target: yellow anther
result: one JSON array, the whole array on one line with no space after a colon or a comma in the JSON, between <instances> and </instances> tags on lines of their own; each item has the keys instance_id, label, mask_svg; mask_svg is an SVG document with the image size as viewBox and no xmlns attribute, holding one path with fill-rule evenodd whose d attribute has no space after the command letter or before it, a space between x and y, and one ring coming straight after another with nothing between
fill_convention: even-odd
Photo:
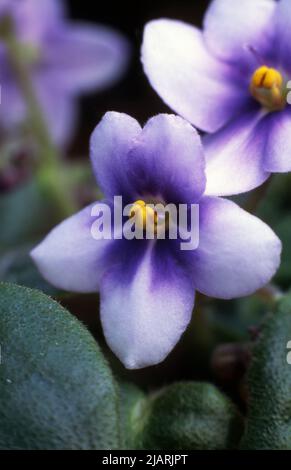
<instances>
[{"instance_id":1,"label":"yellow anther","mask_svg":"<svg viewBox=\"0 0 291 470\"><path fill-rule=\"evenodd\" d=\"M137 200L132 206L130 213L130 218L135 217L135 223L138 229L145 230L147 227L155 229L157 224L157 214L152 207L148 205L142 200Z\"/></svg>"},{"instance_id":2,"label":"yellow anther","mask_svg":"<svg viewBox=\"0 0 291 470\"><path fill-rule=\"evenodd\" d=\"M280 72L275 69L271 68L268 68L267 66L263 66L259 68L258 68L253 75L252 80L252 86L256 87L257 88L262 88L271 89L273 86L282 87L283 83L283 78Z\"/></svg>"},{"instance_id":3,"label":"yellow anther","mask_svg":"<svg viewBox=\"0 0 291 470\"><path fill-rule=\"evenodd\" d=\"M139 205L137 206L143 207L147 206L146 205L145 201L141 200L136 201L133 205L134 206Z\"/></svg>"},{"instance_id":4,"label":"yellow anther","mask_svg":"<svg viewBox=\"0 0 291 470\"><path fill-rule=\"evenodd\" d=\"M146 206L145 202L141 200L137 200L132 206L130 212L130 217L132 217L141 212L143 214L145 206Z\"/></svg>"},{"instance_id":5,"label":"yellow anther","mask_svg":"<svg viewBox=\"0 0 291 470\"><path fill-rule=\"evenodd\" d=\"M260 66L254 73L251 80L250 91L254 98L265 107L271 110L277 110L281 109L285 106L286 102L283 91L284 85L284 80L281 73L277 70L266 66Z\"/></svg>"}]
</instances>

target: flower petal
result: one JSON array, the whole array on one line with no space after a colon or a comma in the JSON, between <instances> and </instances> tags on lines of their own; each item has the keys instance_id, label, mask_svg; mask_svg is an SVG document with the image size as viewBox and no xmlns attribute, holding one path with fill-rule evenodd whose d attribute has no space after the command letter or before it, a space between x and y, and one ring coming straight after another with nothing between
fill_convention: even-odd
<instances>
[{"instance_id":1,"label":"flower petal","mask_svg":"<svg viewBox=\"0 0 291 470\"><path fill-rule=\"evenodd\" d=\"M0 15L6 14L11 12L11 0L2 0L0 6Z\"/></svg>"},{"instance_id":2,"label":"flower petal","mask_svg":"<svg viewBox=\"0 0 291 470\"><path fill-rule=\"evenodd\" d=\"M162 195L167 202L195 202L202 194L205 188L205 164L203 151L200 138L194 128L181 118L173 115L159 115L149 120L143 130L133 118L124 114L111 112L106 114L93 133L91 140L91 158L96 177L102 189L107 196L121 195L132 202L136 198L145 194L153 196Z\"/></svg>"},{"instance_id":3,"label":"flower petal","mask_svg":"<svg viewBox=\"0 0 291 470\"><path fill-rule=\"evenodd\" d=\"M290 109L283 112L271 113L267 118L265 123L266 129L268 129L267 139L265 148L264 165L265 171L272 172L290 172L291 170L291 113Z\"/></svg>"},{"instance_id":4,"label":"flower petal","mask_svg":"<svg viewBox=\"0 0 291 470\"><path fill-rule=\"evenodd\" d=\"M108 112L97 126L91 136L90 149L91 160L93 168L98 184L106 196L111 197L127 194L130 190L125 164L129 150L133 147L134 140L138 137L141 132L141 128L137 121L131 117L125 114L114 112Z\"/></svg>"},{"instance_id":5,"label":"flower petal","mask_svg":"<svg viewBox=\"0 0 291 470\"><path fill-rule=\"evenodd\" d=\"M249 295L268 283L279 267L281 248L281 242L269 227L257 218L244 211L231 201L218 198L205 198L200 203L200 213L201 217L200 230L200 241L199 248L192 253L193 259L192 263L194 276L194 282L196 289L202 293L212 297L227 299Z\"/></svg>"},{"instance_id":6,"label":"flower petal","mask_svg":"<svg viewBox=\"0 0 291 470\"><path fill-rule=\"evenodd\" d=\"M170 352L179 340L190 320L194 301L194 291L183 269L175 264L174 258L169 257L169 253L159 256L155 249L148 249L139 263L139 267L130 279L126 276L127 268L126 259L117 269L115 265L106 276L101 286L101 319L106 339L111 348L127 368L136 369L160 363Z\"/></svg>"},{"instance_id":7,"label":"flower petal","mask_svg":"<svg viewBox=\"0 0 291 470\"><path fill-rule=\"evenodd\" d=\"M75 292L98 292L98 287L99 279L103 272L103 256L109 244L113 242L109 240L98 240L94 239L91 233L91 228L95 219L91 216L92 207L97 205L94 204L84 209L80 212L67 219L51 231L45 239L31 252L31 256L44 278L53 285L62 289Z\"/></svg>"},{"instance_id":8,"label":"flower petal","mask_svg":"<svg viewBox=\"0 0 291 470\"><path fill-rule=\"evenodd\" d=\"M54 141L59 145L66 145L71 137L76 125L77 117L77 108L74 98L65 93L58 88L55 83L51 82L45 74L37 74L33 78L34 87L45 119L50 133ZM27 112L25 103L19 89L13 78L8 75L1 82L1 88L2 92L1 101L1 110L0 117L1 125L4 129L8 129L14 126L21 125L25 119Z\"/></svg>"},{"instance_id":9,"label":"flower petal","mask_svg":"<svg viewBox=\"0 0 291 470\"><path fill-rule=\"evenodd\" d=\"M261 123L261 116L257 110L246 114L232 123L228 125L216 134L204 137L204 145L206 157L206 172L207 182L205 194L213 196L232 195L246 192L259 186L271 175L263 168L263 162L264 152L267 135L267 130Z\"/></svg>"},{"instance_id":10,"label":"flower petal","mask_svg":"<svg viewBox=\"0 0 291 470\"><path fill-rule=\"evenodd\" d=\"M241 87L241 83L236 75L236 71L214 58L207 49L201 32L191 25L178 21L163 19L149 22L145 27L142 51L142 60L145 72L152 86L165 102L179 114L199 128L209 132L215 132L229 120L243 109L248 98L248 87Z\"/></svg>"},{"instance_id":11,"label":"flower petal","mask_svg":"<svg viewBox=\"0 0 291 470\"><path fill-rule=\"evenodd\" d=\"M75 25L64 25L53 32L48 43L46 44L45 55L45 59L48 67L47 72L53 81L54 79L59 87L71 92L77 92L95 90L100 90L114 83L124 72L129 60L129 46L127 42L120 34L109 28L101 26Z\"/></svg>"},{"instance_id":12,"label":"flower petal","mask_svg":"<svg viewBox=\"0 0 291 470\"><path fill-rule=\"evenodd\" d=\"M28 19L34 19L35 24L41 20L44 21L48 21L51 19L58 20L62 18L66 12L65 1L61 0L41 0L41 2L38 0L21 0L19 3L19 0L9 0L10 3L17 5L18 10L24 13L25 11L25 17Z\"/></svg>"},{"instance_id":13,"label":"flower petal","mask_svg":"<svg viewBox=\"0 0 291 470\"><path fill-rule=\"evenodd\" d=\"M59 145L65 145L69 143L77 123L77 103L73 97L59 88L57 83L51 81L45 73L43 73L34 77L34 84L36 93L43 111L44 117L46 120L48 128L54 141Z\"/></svg>"},{"instance_id":14,"label":"flower petal","mask_svg":"<svg viewBox=\"0 0 291 470\"><path fill-rule=\"evenodd\" d=\"M201 144L201 140L196 130L182 118L172 115L161 114L152 118L148 121L139 137L135 141L134 146L128 155L127 166L128 175L137 194L151 194L155 196L161 195L167 202L176 203L193 203L199 200L205 189L205 165L204 152Z\"/></svg>"},{"instance_id":15,"label":"flower petal","mask_svg":"<svg viewBox=\"0 0 291 470\"><path fill-rule=\"evenodd\" d=\"M25 105L19 90L13 80L10 80L10 77L6 77L2 79L1 72L0 73L1 93L0 116L1 127L8 130L12 127L17 125L22 122L25 116Z\"/></svg>"},{"instance_id":16,"label":"flower petal","mask_svg":"<svg viewBox=\"0 0 291 470\"><path fill-rule=\"evenodd\" d=\"M281 62L281 66L291 74L291 4L289 0L280 0L277 5L276 16L276 23L277 37L276 46L279 52L279 57Z\"/></svg>"},{"instance_id":17,"label":"flower petal","mask_svg":"<svg viewBox=\"0 0 291 470\"><path fill-rule=\"evenodd\" d=\"M62 20L65 15L65 2L57 0L41 0L43 1L35 0L10 0L10 10L14 18L18 34L23 41L28 41L38 45L40 41L44 43L49 33L62 22Z\"/></svg>"},{"instance_id":18,"label":"flower petal","mask_svg":"<svg viewBox=\"0 0 291 470\"><path fill-rule=\"evenodd\" d=\"M264 57L266 53L274 43L273 38L275 33L274 22L274 18L276 2L272 0L240 0L240 4L232 0L213 0L207 11L204 22L204 33L207 45L215 53L217 57L235 64L253 63L251 48L258 54Z\"/></svg>"}]
</instances>

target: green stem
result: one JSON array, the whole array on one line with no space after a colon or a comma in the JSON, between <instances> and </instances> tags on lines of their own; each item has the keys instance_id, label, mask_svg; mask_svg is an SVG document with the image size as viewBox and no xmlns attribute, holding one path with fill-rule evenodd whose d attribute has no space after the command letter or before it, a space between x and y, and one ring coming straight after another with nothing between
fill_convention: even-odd
<instances>
[{"instance_id":1,"label":"green stem","mask_svg":"<svg viewBox=\"0 0 291 470\"><path fill-rule=\"evenodd\" d=\"M28 113L28 124L31 132L37 143L40 158L38 164L37 176L42 188L50 193L53 197L59 212L59 216L63 218L72 214L76 209L75 205L72 200L70 192L64 183L63 178L64 173L60 155L50 136L44 117L38 102L30 76L30 71L29 67L23 58L23 50L16 38L13 31L12 25L9 24L10 27L5 27L5 33L3 38L6 43L9 59L27 107Z\"/></svg>"}]
</instances>

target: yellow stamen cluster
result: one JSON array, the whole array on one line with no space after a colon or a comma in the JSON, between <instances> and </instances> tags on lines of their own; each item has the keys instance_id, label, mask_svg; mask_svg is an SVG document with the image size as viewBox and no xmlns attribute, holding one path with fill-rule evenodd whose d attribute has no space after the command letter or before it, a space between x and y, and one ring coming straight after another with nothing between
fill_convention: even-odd
<instances>
[{"instance_id":1,"label":"yellow stamen cluster","mask_svg":"<svg viewBox=\"0 0 291 470\"><path fill-rule=\"evenodd\" d=\"M252 83L253 83L255 87L271 89L274 85L280 87L283 85L283 79L281 73L277 71L278 70L271 68L266 67L268 66L262 66L256 70L253 76Z\"/></svg>"},{"instance_id":2,"label":"yellow stamen cluster","mask_svg":"<svg viewBox=\"0 0 291 470\"><path fill-rule=\"evenodd\" d=\"M156 230L158 219L157 213L155 212L153 208L148 205L142 200L137 200L132 206L130 213L130 218L135 217L135 223L138 229L143 230L147 228L153 228L155 232Z\"/></svg>"},{"instance_id":3,"label":"yellow stamen cluster","mask_svg":"<svg viewBox=\"0 0 291 470\"><path fill-rule=\"evenodd\" d=\"M285 107L286 103L284 92L284 82L283 78L281 74L278 70L264 66L260 66L254 73L251 80L250 90L252 95L257 101L270 110L279 110Z\"/></svg>"}]
</instances>

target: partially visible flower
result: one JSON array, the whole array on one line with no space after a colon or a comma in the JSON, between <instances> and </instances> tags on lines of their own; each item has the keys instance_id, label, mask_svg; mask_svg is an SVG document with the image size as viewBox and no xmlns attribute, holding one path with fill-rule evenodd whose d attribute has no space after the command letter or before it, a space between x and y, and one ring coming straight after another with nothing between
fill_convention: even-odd
<instances>
[{"instance_id":1,"label":"partially visible flower","mask_svg":"<svg viewBox=\"0 0 291 470\"><path fill-rule=\"evenodd\" d=\"M153 87L171 108L202 130L211 133L204 141L207 161L207 194L229 195L247 191L261 185L274 172L291 172L291 108L288 104L288 82L291 78L291 0L255 0L213 0L206 14L203 31L179 21L163 19L148 23L145 29L142 56L145 71Z\"/></svg>"},{"instance_id":2,"label":"partially visible flower","mask_svg":"<svg viewBox=\"0 0 291 470\"><path fill-rule=\"evenodd\" d=\"M268 282L275 272L280 262L281 243L269 227L230 201L215 197L205 197L205 161L200 139L194 128L181 118L171 115L159 115L149 120L143 129L128 115L108 112L92 134L91 145L91 159L96 178L110 205L114 196L122 196L125 205L133 203L135 209L139 206L146 210L147 204L153 200L162 204L200 204L200 246L194 251L180 251L180 240L169 239L159 240L133 239L95 240L90 233L95 219L91 213L92 205L58 225L31 254L41 273L49 282L65 290L81 292L101 292L101 319L108 344L127 368L140 368L161 362L174 347L185 330L191 318L196 290L206 295L227 299L251 294Z\"/></svg>"},{"instance_id":3,"label":"partially visible flower","mask_svg":"<svg viewBox=\"0 0 291 470\"><path fill-rule=\"evenodd\" d=\"M71 22L65 19L64 0L6 0L0 4L0 23L5 20L7 15L12 18L16 36L22 51L22 59L30 69L32 81L50 130L57 143L66 143L70 137L76 123L76 117L77 107L76 98L80 93L96 90L100 90L113 84L123 73L127 64L129 56L129 48L126 40L120 35L108 27ZM0 77L1 91L0 122L1 126L8 127L21 124L26 116L26 108L8 59L5 43L0 41Z\"/></svg>"}]
</instances>

